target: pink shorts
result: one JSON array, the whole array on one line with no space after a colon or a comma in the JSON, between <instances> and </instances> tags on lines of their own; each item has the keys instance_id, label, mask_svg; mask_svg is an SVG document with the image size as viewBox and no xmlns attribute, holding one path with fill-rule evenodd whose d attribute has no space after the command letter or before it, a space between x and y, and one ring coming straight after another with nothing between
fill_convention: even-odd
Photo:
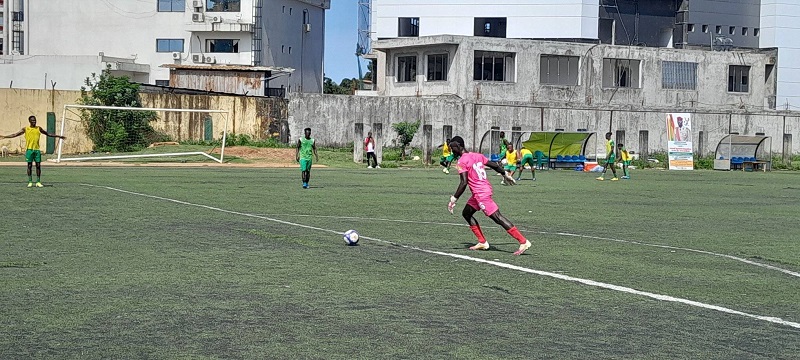
<instances>
[{"instance_id":1,"label":"pink shorts","mask_svg":"<svg viewBox=\"0 0 800 360\"><path fill-rule=\"evenodd\" d=\"M483 211L486 216L490 216L494 213L500 209L490 196L486 197L482 197L478 198L473 195L466 204L477 210Z\"/></svg>"}]
</instances>

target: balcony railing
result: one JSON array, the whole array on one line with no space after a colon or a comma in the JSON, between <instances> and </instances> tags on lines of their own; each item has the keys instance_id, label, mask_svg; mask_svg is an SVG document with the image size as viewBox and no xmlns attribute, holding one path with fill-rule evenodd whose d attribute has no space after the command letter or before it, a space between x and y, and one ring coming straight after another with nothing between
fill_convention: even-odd
<instances>
[{"instance_id":1,"label":"balcony railing","mask_svg":"<svg viewBox=\"0 0 800 360\"><path fill-rule=\"evenodd\" d=\"M274 97L285 98L286 93L286 89L284 88L266 88L265 91L265 95L269 97Z\"/></svg>"}]
</instances>

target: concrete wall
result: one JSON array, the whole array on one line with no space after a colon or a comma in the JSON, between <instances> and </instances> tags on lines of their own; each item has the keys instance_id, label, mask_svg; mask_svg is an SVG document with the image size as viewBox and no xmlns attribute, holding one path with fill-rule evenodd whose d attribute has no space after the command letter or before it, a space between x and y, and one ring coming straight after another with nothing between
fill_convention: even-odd
<instances>
[{"instance_id":1,"label":"concrete wall","mask_svg":"<svg viewBox=\"0 0 800 360\"><path fill-rule=\"evenodd\" d=\"M687 32L689 45L698 45L709 46L714 37L723 36L733 40L733 47L759 48L759 37L755 33L755 29L760 28L760 11L762 0L691 0L688 5L688 17L687 22L694 25L694 32ZM721 26L721 34L716 33L716 26ZM708 26L708 32L702 32L704 24ZM746 33L742 33L742 28L748 28ZM730 33L730 27L734 27L734 33Z\"/></svg>"},{"instance_id":2,"label":"concrete wall","mask_svg":"<svg viewBox=\"0 0 800 360\"><path fill-rule=\"evenodd\" d=\"M667 143L666 114L672 112L692 112L692 130L696 155L713 155L717 143L730 131L750 136L760 131L773 138L772 151L779 154L783 151L783 136L800 128L800 116L795 112L743 111L725 112L682 108L624 107L578 107L526 104L498 103L474 103L451 97L435 99L416 97L378 97L295 94L289 98L289 124L292 142L299 137L304 127L311 127L315 138L322 146L346 146L355 141L356 159L360 159L361 136L355 132L356 124L363 124L363 134L368 133L375 123L381 123L383 137L378 139L378 146L390 146L397 135L391 127L395 122L421 120L423 125L431 125L432 146L438 146L444 139L444 126L452 126L452 135L462 136L470 149L487 153L496 148L494 142L484 136L495 127L511 136L513 128L525 138L530 131L552 131L559 128L569 132L584 129L597 134L596 141L591 142L587 154L603 154L604 148L602 141L605 132L610 132L631 151L665 152ZM427 143L421 127L411 146L419 147ZM800 153L800 138L793 135L791 147L793 153ZM645 131L647 142L641 140Z\"/></svg>"},{"instance_id":3,"label":"concrete wall","mask_svg":"<svg viewBox=\"0 0 800 360\"><path fill-rule=\"evenodd\" d=\"M444 94L454 94L469 101L506 101L536 103L573 104L583 106L653 106L658 107L685 106L709 109L737 109L743 107L759 109L774 103L775 80L765 75L765 66L774 62L776 53L772 51L720 52L588 44L527 40L481 38L443 35L421 38L408 38L385 40L374 43L373 48L379 51L378 67L386 69L377 73L378 94L390 96L438 96ZM579 57L579 83L573 86L550 85L540 83L540 59L541 55L566 55ZM514 77L507 81L474 81L475 51L514 53ZM603 87L604 58L640 60L640 82L631 88ZM696 90L671 90L662 88L662 61L697 62ZM449 53L450 63L447 81L426 81L427 55ZM728 73L730 65L750 65L749 93L728 92ZM417 81L399 82L397 76L397 57L417 55Z\"/></svg>"},{"instance_id":4,"label":"concrete wall","mask_svg":"<svg viewBox=\"0 0 800 360\"><path fill-rule=\"evenodd\" d=\"M166 94L141 94L141 99L144 107L196 109L215 109L229 111L225 116L216 114L212 115L214 139L220 139L227 120L228 134L245 134L257 139L265 139L271 137L282 137L288 142L287 105L284 99L230 96L184 95ZM80 95L80 91L61 91L6 89L0 89L0 102L7 104L0 113L0 134L8 135L18 131L28 124L27 118L31 115L37 116L38 124L48 131L46 119L47 112L55 112L57 120L55 133L59 133L65 104L75 104ZM176 113L158 112L159 119L151 124L156 130L164 132L174 140L201 140L204 135L203 123L208 114L192 113ZM92 150L92 143L85 134L79 115L68 112L64 133L68 139L64 144L63 153L84 153ZM0 145L8 146L11 151L21 152L25 149L24 138L18 137L14 139L1 139Z\"/></svg>"}]
</instances>

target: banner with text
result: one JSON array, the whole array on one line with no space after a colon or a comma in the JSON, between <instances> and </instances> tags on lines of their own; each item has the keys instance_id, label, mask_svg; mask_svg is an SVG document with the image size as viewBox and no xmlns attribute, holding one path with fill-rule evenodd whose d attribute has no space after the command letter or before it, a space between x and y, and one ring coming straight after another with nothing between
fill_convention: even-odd
<instances>
[{"instance_id":1,"label":"banner with text","mask_svg":"<svg viewBox=\"0 0 800 360\"><path fill-rule=\"evenodd\" d=\"M667 115L668 154L669 170L693 170L693 147L691 135L691 114L687 113L672 113Z\"/></svg>"}]
</instances>

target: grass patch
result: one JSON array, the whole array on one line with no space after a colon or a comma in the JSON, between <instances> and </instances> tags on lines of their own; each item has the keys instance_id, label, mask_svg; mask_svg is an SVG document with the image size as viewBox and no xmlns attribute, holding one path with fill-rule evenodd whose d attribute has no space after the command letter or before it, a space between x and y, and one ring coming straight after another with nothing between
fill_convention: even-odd
<instances>
[{"instance_id":1,"label":"grass patch","mask_svg":"<svg viewBox=\"0 0 800 360\"><path fill-rule=\"evenodd\" d=\"M516 242L482 215L477 216L492 247L488 252L467 251L475 239L462 218L448 214L445 206L459 180L436 169L313 169L310 189L302 190L297 169L181 168L46 168L43 189L28 189L19 181L25 167L0 167L0 176L12 180L0 184L4 213L0 260L0 270L0 358L318 358L322 359L445 358L486 359L583 358L702 358L790 359L800 352L799 330L745 317L613 291L419 251L394 244L468 256L694 300L754 314L800 322L798 278L723 257L680 249L693 249L751 259L800 272L800 246L792 226L800 216L800 193L790 185L800 183L800 172L767 173L635 170L630 181L597 182L592 174L569 171L544 171L514 187L495 186L495 198L501 209L535 244L526 256L512 257ZM361 246L347 247L338 232L359 230ZM82 185L93 184L185 202L181 203ZM325 151L345 164L348 152Z\"/></svg>"}]
</instances>

